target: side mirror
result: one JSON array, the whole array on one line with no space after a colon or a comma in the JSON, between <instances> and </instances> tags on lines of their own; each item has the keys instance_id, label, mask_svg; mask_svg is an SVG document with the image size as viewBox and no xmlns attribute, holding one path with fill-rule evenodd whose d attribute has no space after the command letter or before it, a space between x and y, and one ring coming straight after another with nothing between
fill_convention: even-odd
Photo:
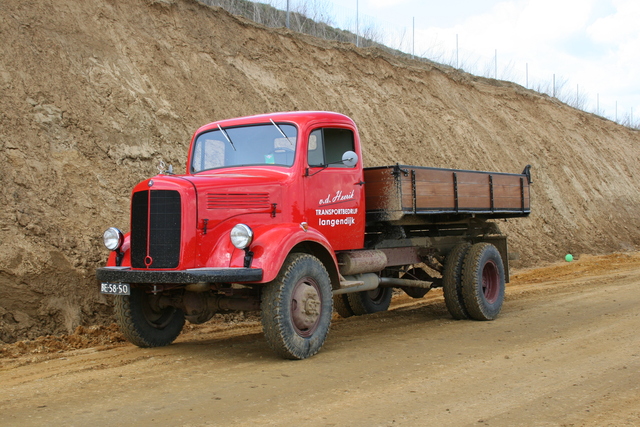
<instances>
[{"instance_id":1,"label":"side mirror","mask_svg":"<svg viewBox=\"0 0 640 427\"><path fill-rule=\"evenodd\" d=\"M355 152L351 151L348 151L343 154L342 159L343 164L348 167L354 167L358 162L358 156Z\"/></svg>"}]
</instances>

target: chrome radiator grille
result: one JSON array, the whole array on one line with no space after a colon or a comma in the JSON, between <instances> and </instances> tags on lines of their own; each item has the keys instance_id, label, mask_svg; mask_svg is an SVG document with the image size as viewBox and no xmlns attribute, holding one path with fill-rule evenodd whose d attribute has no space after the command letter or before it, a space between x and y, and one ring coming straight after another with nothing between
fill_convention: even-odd
<instances>
[{"instance_id":1,"label":"chrome radiator grille","mask_svg":"<svg viewBox=\"0 0 640 427\"><path fill-rule=\"evenodd\" d=\"M131 262L133 268L176 268L179 263L181 243L181 200L179 192L171 190L148 190L134 193L131 208Z\"/></svg>"}]
</instances>

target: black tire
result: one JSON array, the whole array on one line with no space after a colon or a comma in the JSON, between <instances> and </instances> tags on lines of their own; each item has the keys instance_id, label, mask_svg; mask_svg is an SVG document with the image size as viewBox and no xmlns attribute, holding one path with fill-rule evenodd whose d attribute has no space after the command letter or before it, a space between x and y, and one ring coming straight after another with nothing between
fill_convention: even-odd
<instances>
[{"instance_id":1,"label":"black tire","mask_svg":"<svg viewBox=\"0 0 640 427\"><path fill-rule=\"evenodd\" d=\"M323 345L330 327L333 307L332 290L329 276L323 264L315 257L308 254L295 253L289 255L275 280L265 286L262 292L261 317L264 333L269 346L281 357L289 359L305 359L317 353Z\"/></svg>"},{"instance_id":2,"label":"black tire","mask_svg":"<svg viewBox=\"0 0 640 427\"><path fill-rule=\"evenodd\" d=\"M471 318L478 320L494 320L500 312L504 300L505 288L505 278L503 261L499 252L495 246L488 243L478 243L471 247L466 257L463 270L462 285L462 291L465 305Z\"/></svg>"},{"instance_id":3,"label":"black tire","mask_svg":"<svg viewBox=\"0 0 640 427\"><path fill-rule=\"evenodd\" d=\"M115 296L115 318L122 332L129 341L142 348L165 346L171 344L180 333L185 322L184 314L180 309L173 307L159 308L156 303L159 297L145 292L142 288L132 287L130 296Z\"/></svg>"},{"instance_id":4,"label":"black tire","mask_svg":"<svg viewBox=\"0 0 640 427\"><path fill-rule=\"evenodd\" d=\"M357 292L347 294L350 307L355 315L362 315L385 311L388 309L391 301L393 290L391 287L379 287L373 290Z\"/></svg>"},{"instance_id":5,"label":"black tire","mask_svg":"<svg viewBox=\"0 0 640 427\"><path fill-rule=\"evenodd\" d=\"M402 277L404 279L413 280L430 281L431 278L428 273L424 270L420 268L413 268L404 273ZM423 297L431 290L427 288L409 287L406 286L401 288L407 295L415 299L418 299Z\"/></svg>"},{"instance_id":6,"label":"black tire","mask_svg":"<svg viewBox=\"0 0 640 427\"><path fill-rule=\"evenodd\" d=\"M341 317L346 318L350 317L354 315L354 313L349 304L348 295L346 294L333 295L333 303L334 309Z\"/></svg>"},{"instance_id":7,"label":"black tire","mask_svg":"<svg viewBox=\"0 0 640 427\"><path fill-rule=\"evenodd\" d=\"M442 281L443 287L443 291L446 307L453 318L457 320L469 319L469 314L465 305L462 293L462 272L465 258L471 246L468 242L456 244L445 258Z\"/></svg>"}]
</instances>

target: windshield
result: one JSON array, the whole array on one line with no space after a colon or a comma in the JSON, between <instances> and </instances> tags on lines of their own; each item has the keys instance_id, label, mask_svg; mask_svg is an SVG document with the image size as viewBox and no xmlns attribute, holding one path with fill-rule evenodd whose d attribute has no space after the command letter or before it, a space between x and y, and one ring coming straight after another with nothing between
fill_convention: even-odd
<instances>
[{"instance_id":1,"label":"windshield","mask_svg":"<svg viewBox=\"0 0 640 427\"><path fill-rule=\"evenodd\" d=\"M199 135L194 145L191 168L192 173L211 169L238 166L269 165L276 165L289 167L293 165L296 145L297 129L294 125L269 123L269 124L226 128L222 127Z\"/></svg>"}]
</instances>

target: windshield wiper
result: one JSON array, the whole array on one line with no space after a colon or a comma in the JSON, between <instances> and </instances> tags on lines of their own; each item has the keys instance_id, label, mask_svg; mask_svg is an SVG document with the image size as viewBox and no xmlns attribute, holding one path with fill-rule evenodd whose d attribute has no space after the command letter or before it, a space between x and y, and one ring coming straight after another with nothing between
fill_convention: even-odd
<instances>
[{"instance_id":1,"label":"windshield wiper","mask_svg":"<svg viewBox=\"0 0 640 427\"><path fill-rule=\"evenodd\" d=\"M227 140L231 145L233 147L234 151L237 151L235 147L235 146L225 130L218 124L217 126L219 129L223 134Z\"/></svg>"},{"instance_id":2,"label":"windshield wiper","mask_svg":"<svg viewBox=\"0 0 640 427\"><path fill-rule=\"evenodd\" d=\"M277 129L282 135L283 136L288 140L291 145L294 145L290 138L285 134L278 124L276 124L271 118L270 120L271 122Z\"/></svg>"}]
</instances>

